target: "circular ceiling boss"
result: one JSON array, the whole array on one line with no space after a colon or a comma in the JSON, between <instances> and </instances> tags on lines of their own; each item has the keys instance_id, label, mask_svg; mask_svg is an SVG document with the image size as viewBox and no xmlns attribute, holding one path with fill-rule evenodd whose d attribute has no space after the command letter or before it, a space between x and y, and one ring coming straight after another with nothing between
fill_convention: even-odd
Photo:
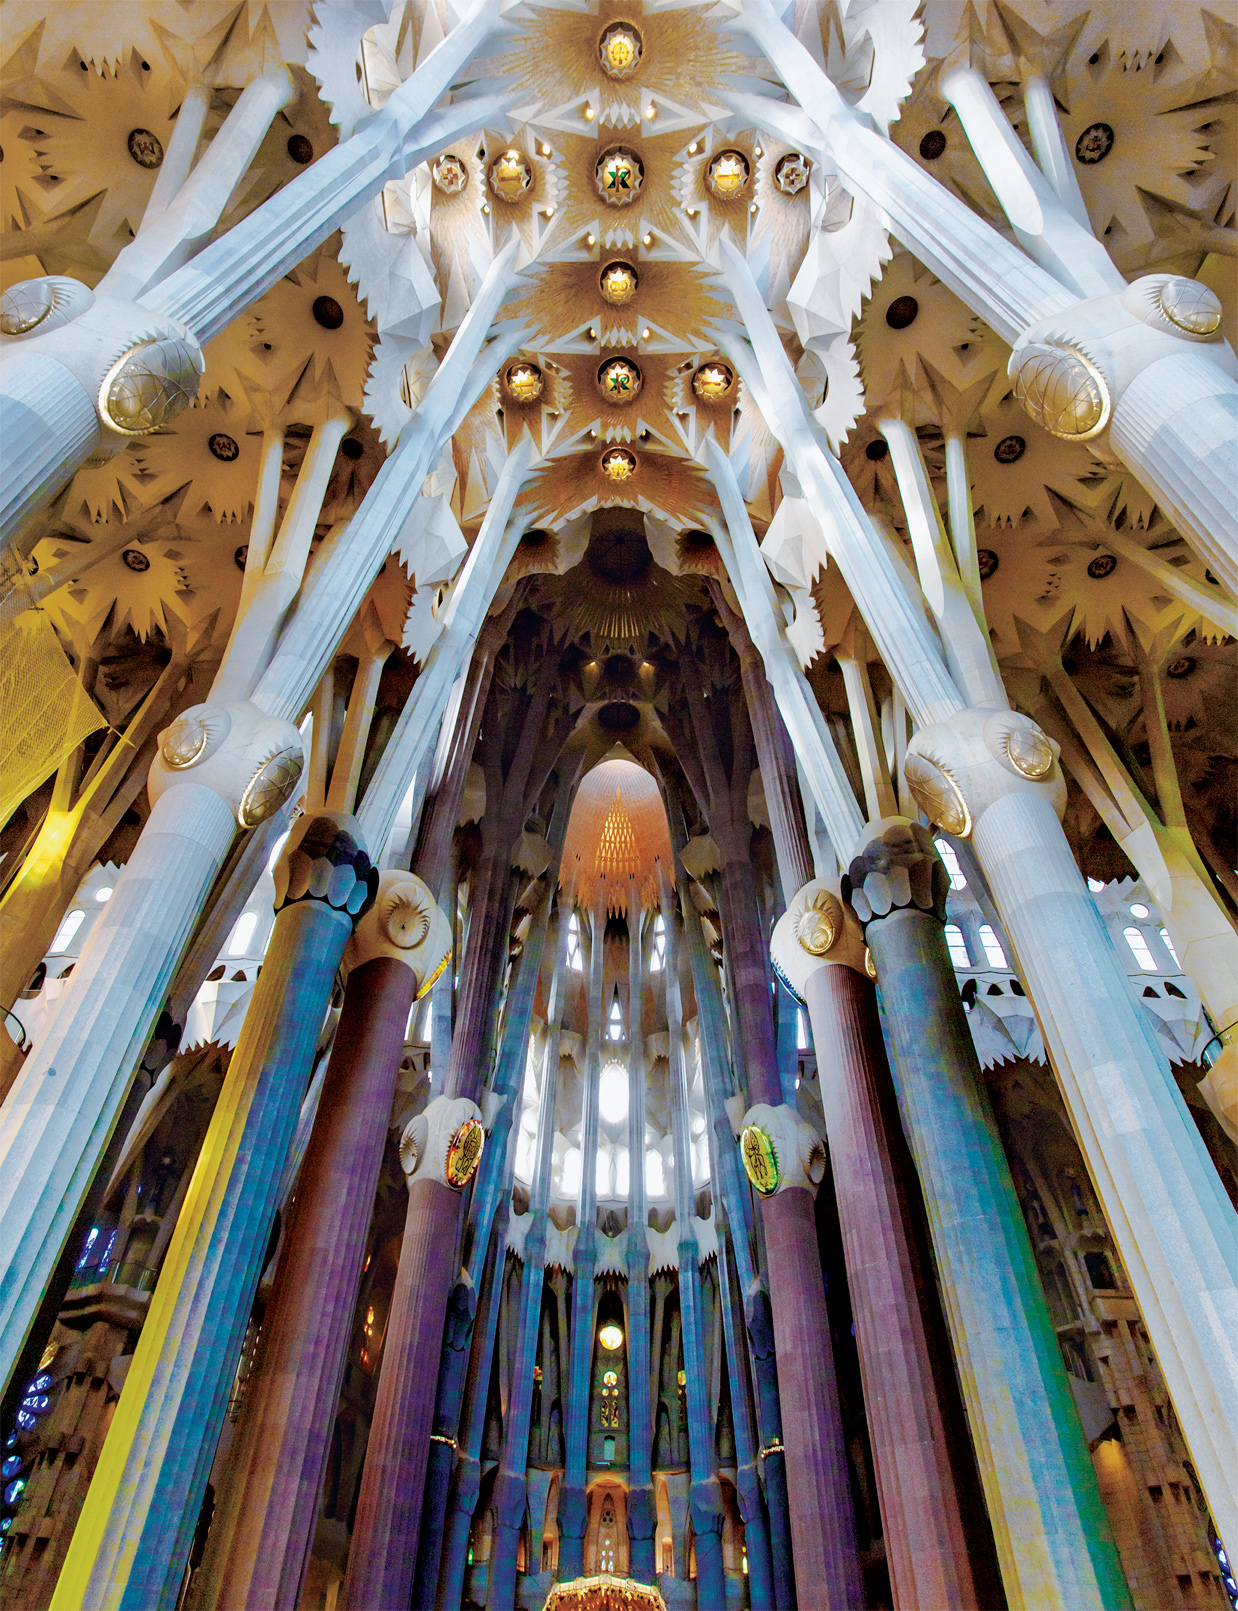
<instances>
[{"instance_id":1,"label":"circular ceiling boss","mask_svg":"<svg viewBox=\"0 0 1238 1611\"><path fill-rule=\"evenodd\" d=\"M598 51L600 63L607 75L615 79L626 79L634 72L641 60L643 52L643 42L640 32L633 24L625 20L617 20L609 25L603 32L599 40Z\"/></svg>"},{"instance_id":2,"label":"circular ceiling boss","mask_svg":"<svg viewBox=\"0 0 1238 1611\"><path fill-rule=\"evenodd\" d=\"M598 191L608 205L619 207L630 205L640 192L644 179L644 166L636 154L624 147L614 147L603 154L596 165L595 176Z\"/></svg>"},{"instance_id":3,"label":"circular ceiling boss","mask_svg":"<svg viewBox=\"0 0 1238 1611\"><path fill-rule=\"evenodd\" d=\"M623 358L612 358L602 364L597 371L597 384L604 398L613 406L621 406L634 400L641 390L643 377L638 366L630 360Z\"/></svg>"},{"instance_id":4,"label":"circular ceiling boss","mask_svg":"<svg viewBox=\"0 0 1238 1611\"><path fill-rule=\"evenodd\" d=\"M615 482L624 482L632 478L636 473L638 462L635 454L628 449L616 447L603 454L600 463L602 473L609 479Z\"/></svg>"},{"instance_id":5,"label":"circular ceiling boss","mask_svg":"<svg viewBox=\"0 0 1238 1611\"><path fill-rule=\"evenodd\" d=\"M544 387L544 375L538 366L526 360L517 360L509 364L504 374L503 387L508 397L516 403L526 405L535 402L542 394Z\"/></svg>"},{"instance_id":6,"label":"circular ceiling boss","mask_svg":"<svg viewBox=\"0 0 1238 1611\"><path fill-rule=\"evenodd\" d=\"M638 288L639 278L631 264L621 260L617 260L607 264L603 269L599 277L599 288L605 301L613 305L624 305L632 300Z\"/></svg>"},{"instance_id":7,"label":"circular ceiling boss","mask_svg":"<svg viewBox=\"0 0 1238 1611\"><path fill-rule=\"evenodd\" d=\"M750 177L750 165L742 152L733 149L720 152L710 160L706 173L706 183L711 193L720 200L729 201L738 199L747 188Z\"/></svg>"},{"instance_id":8,"label":"circular ceiling boss","mask_svg":"<svg viewBox=\"0 0 1238 1611\"><path fill-rule=\"evenodd\" d=\"M490 190L499 199L508 204L513 204L520 200L533 184L533 172L531 164L521 151L511 148L500 153L490 164L487 176Z\"/></svg>"},{"instance_id":9,"label":"circular ceiling boss","mask_svg":"<svg viewBox=\"0 0 1238 1611\"><path fill-rule=\"evenodd\" d=\"M708 403L717 403L728 397L734 389L735 379L733 370L726 363L716 360L702 366L694 373L692 384L695 395L702 401Z\"/></svg>"},{"instance_id":10,"label":"circular ceiling boss","mask_svg":"<svg viewBox=\"0 0 1238 1611\"><path fill-rule=\"evenodd\" d=\"M468 169L463 160L454 153L446 152L436 159L431 168L432 179L437 189L446 196L455 196L463 192L468 182Z\"/></svg>"},{"instance_id":11,"label":"circular ceiling boss","mask_svg":"<svg viewBox=\"0 0 1238 1611\"><path fill-rule=\"evenodd\" d=\"M808 184L813 164L809 158L798 152L788 152L777 162L774 175L777 188L785 195L792 197L804 191Z\"/></svg>"}]
</instances>

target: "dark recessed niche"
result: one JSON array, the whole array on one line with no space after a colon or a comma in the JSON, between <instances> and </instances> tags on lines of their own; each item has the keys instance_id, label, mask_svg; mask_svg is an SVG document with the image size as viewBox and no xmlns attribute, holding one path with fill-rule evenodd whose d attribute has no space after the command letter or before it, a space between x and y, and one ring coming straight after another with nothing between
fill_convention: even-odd
<instances>
[{"instance_id":1,"label":"dark recessed niche","mask_svg":"<svg viewBox=\"0 0 1238 1611\"><path fill-rule=\"evenodd\" d=\"M287 147L288 153L292 160L301 165L309 164L314 159L314 151L311 141L303 134L295 133L287 140Z\"/></svg>"},{"instance_id":2,"label":"dark recessed niche","mask_svg":"<svg viewBox=\"0 0 1238 1611\"><path fill-rule=\"evenodd\" d=\"M364 447L361 441L355 438L346 438L342 441L340 450L344 457L351 460L357 460L361 458L364 452Z\"/></svg>"},{"instance_id":3,"label":"dark recessed niche","mask_svg":"<svg viewBox=\"0 0 1238 1611\"><path fill-rule=\"evenodd\" d=\"M315 320L325 329L334 330L341 328L344 322L344 312L338 301L328 296L320 296L314 300L311 311Z\"/></svg>"},{"instance_id":4,"label":"dark recessed niche","mask_svg":"<svg viewBox=\"0 0 1238 1611\"><path fill-rule=\"evenodd\" d=\"M908 294L894 299L886 310L886 322L889 327L896 330L908 328L915 320L919 311L918 301Z\"/></svg>"},{"instance_id":5,"label":"dark recessed niche","mask_svg":"<svg viewBox=\"0 0 1238 1611\"><path fill-rule=\"evenodd\" d=\"M601 707L597 713L597 720L603 730L612 733L631 733L640 723L640 712L636 706L626 701L612 701Z\"/></svg>"},{"instance_id":6,"label":"dark recessed niche","mask_svg":"<svg viewBox=\"0 0 1238 1611\"><path fill-rule=\"evenodd\" d=\"M932 161L940 157L946 149L947 141L944 132L939 129L931 129L922 138L919 145L919 154L925 160Z\"/></svg>"},{"instance_id":7,"label":"dark recessed niche","mask_svg":"<svg viewBox=\"0 0 1238 1611\"><path fill-rule=\"evenodd\" d=\"M883 439L875 439L868 444L865 449L865 455L868 460L875 462L880 462L886 459L888 455L888 445Z\"/></svg>"}]
</instances>

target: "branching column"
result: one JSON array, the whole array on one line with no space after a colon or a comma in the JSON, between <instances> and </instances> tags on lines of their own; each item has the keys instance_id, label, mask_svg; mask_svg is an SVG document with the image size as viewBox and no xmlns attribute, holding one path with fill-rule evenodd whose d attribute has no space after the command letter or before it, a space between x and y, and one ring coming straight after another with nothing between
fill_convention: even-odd
<instances>
[{"instance_id":1,"label":"branching column","mask_svg":"<svg viewBox=\"0 0 1238 1611\"><path fill-rule=\"evenodd\" d=\"M723 1521L720 1486L715 1470L706 1383L698 1240L693 1227L694 1192L688 1108L688 1078L679 972L681 961L679 910L671 889L667 870L659 861L660 894L667 944L664 972L670 1059L670 1103L673 1150L678 1262L691 1484L690 1505L697 1564L697 1604L701 1611L727 1603L721 1539Z\"/></svg>"},{"instance_id":2,"label":"branching column","mask_svg":"<svg viewBox=\"0 0 1238 1611\"><path fill-rule=\"evenodd\" d=\"M335 1041L264 1321L260 1364L248 1382L241 1425L234 1436L227 1486L217 1501L205 1562L203 1603L234 1611L296 1611L313 1536L391 1108L411 1004L448 958L451 931L423 882L407 872L381 873L376 903L359 924L347 954L351 968Z\"/></svg>"},{"instance_id":3,"label":"branching column","mask_svg":"<svg viewBox=\"0 0 1238 1611\"><path fill-rule=\"evenodd\" d=\"M577 1216L577 1238L573 1254L569 1381L566 1411L565 1470L560 1495L560 1578L566 1581L582 1575L584 1538L587 1526L586 1475L595 1300L594 1275L597 1252L597 1222L596 1165L599 1124L599 1090L603 1004L604 936L606 913L606 879L598 878L595 888L590 937L588 1013L581 1140L581 1182Z\"/></svg>"},{"instance_id":4,"label":"branching column","mask_svg":"<svg viewBox=\"0 0 1238 1611\"><path fill-rule=\"evenodd\" d=\"M977 1605L943 1415L920 1305L881 1088L890 1086L873 988L865 974L863 941L829 885L815 880L799 891L774 930L774 961L806 1003L810 1015L837 1202L895 1607L971 1608Z\"/></svg>"},{"instance_id":5,"label":"branching column","mask_svg":"<svg viewBox=\"0 0 1238 1611\"><path fill-rule=\"evenodd\" d=\"M633 1576L652 1582L656 1569L656 1508L652 1483L652 1422L650 1388L650 1351L648 1213L645 1167L646 1149L646 1102L643 1030L644 966L640 888L635 877L629 879L627 913L629 941L629 972L627 1026L628 1065L628 1148L629 1166L627 1264L627 1354L629 1479L627 1509L630 1566Z\"/></svg>"},{"instance_id":6,"label":"branching column","mask_svg":"<svg viewBox=\"0 0 1238 1611\"><path fill-rule=\"evenodd\" d=\"M922 1184L948 1321L1009 1605L1039 1611L1126 1608L1129 1599L996 1126L982 1085L975 1050L942 934L949 881L926 829L896 820L874 827L869 843L851 863L844 888L863 923L875 965L901 1113Z\"/></svg>"},{"instance_id":7,"label":"branching column","mask_svg":"<svg viewBox=\"0 0 1238 1611\"><path fill-rule=\"evenodd\" d=\"M281 1176L334 979L358 914L372 902L379 878L341 818L307 817L286 848L277 869L278 914L267 955L164 1262L155 1295L52 1603L64 1611L95 1603L140 1608L172 1607L176 1600L274 1216Z\"/></svg>"}]
</instances>

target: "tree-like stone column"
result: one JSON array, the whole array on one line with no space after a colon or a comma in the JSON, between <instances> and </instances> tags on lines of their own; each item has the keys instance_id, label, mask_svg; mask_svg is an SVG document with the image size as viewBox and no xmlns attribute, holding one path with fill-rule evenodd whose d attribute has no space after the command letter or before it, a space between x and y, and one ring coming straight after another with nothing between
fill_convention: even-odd
<instances>
[{"instance_id":1,"label":"tree-like stone column","mask_svg":"<svg viewBox=\"0 0 1238 1611\"><path fill-rule=\"evenodd\" d=\"M890 1575L896 1607L971 1608L978 1604L969 1563L960 1505L916 1282L881 1092L890 1082L873 987L865 972L863 940L830 884L815 879L800 889L775 927L772 948L776 967L804 1000L811 1021L864 1388Z\"/></svg>"},{"instance_id":2,"label":"tree-like stone column","mask_svg":"<svg viewBox=\"0 0 1238 1611\"><path fill-rule=\"evenodd\" d=\"M971 709L919 730L909 747L905 770L913 797L930 818L973 843L1038 1017L1068 1113L1131 1282L1216 1526L1223 1538L1238 1536L1238 1352L1233 1341L1238 1334L1238 1219L1172 1077L1131 997L1130 987L1057 820L1066 796L1054 745L1032 719L1010 710Z\"/></svg>"},{"instance_id":3,"label":"tree-like stone column","mask_svg":"<svg viewBox=\"0 0 1238 1611\"><path fill-rule=\"evenodd\" d=\"M7 1264L0 1288L0 1373L11 1373L61 1248L73 1225L164 1001L177 963L237 831L255 827L281 808L298 782L304 761L301 737L292 723L265 715L249 703L209 703L191 707L163 732L148 786L153 806L140 838L75 967L73 977L46 1035L25 1063L0 1112L0 1242Z\"/></svg>"},{"instance_id":4,"label":"tree-like stone column","mask_svg":"<svg viewBox=\"0 0 1238 1611\"><path fill-rule=\"evenodd\" d=\"M1011 1608L1112 1611L1129 1606L1129 1597L993 1116L944 939L945 901L950 882L927 829L898 818L874 824L842 883L865 929L877 976L900 1110L922 1185L942 1294L1008 1602Z\"/></svg>"},{"instance_id":5,"label":"tree-like stone column","mask_svg":"<svg viewBox=\"0 0 1238 1611\"><path fill-rule=\"evenodd\" d=\"M465 1098L439 1096L405 1129L400 1153L408 1181L409 1199L403 1245L391 1306L375 1408L341 1603L349 1611L384 1611L408 1606L414 1577L426 1471L425 1453L432 1419L446 1308L457 1264L459 1194L476 1169L484 1133L477 1104Z\"/></svg>"},{"instance_id":6,"label":"tree-like stone column","mask_svg":"<svg viewBox=\"0 0 1238 1611\"><path fill-rule=\"evenodd\" d=\"M358 925L345 957L351 968L338 1027L264 1324L259 1367L248 1383L241 1425L234 1437L229 1475L216 1504L199 1602L235 1611L294 1611L300 1600L361 1276L367 1234L411 1005L432 984L451 953L451 928L421 880L399 869L380 874L377 900Z\"/></svg>"},{"instance_id":7,"label":"tree-like stone column","mask_svg":"<svg viewBox=\"0 0 1238 1611\"><path fill-rule=\"evenodd\" d=\"M283 1170L333 983L355 920L373 900L379 876L349 830L350 819L321 816L304 818L292 834L276 868L277 917L261 973L166 1256L153 1300L52 1603L65 1611L99 1603L170 1609L176 1600L268 1242Z\"/></svg>"}]
</instances>

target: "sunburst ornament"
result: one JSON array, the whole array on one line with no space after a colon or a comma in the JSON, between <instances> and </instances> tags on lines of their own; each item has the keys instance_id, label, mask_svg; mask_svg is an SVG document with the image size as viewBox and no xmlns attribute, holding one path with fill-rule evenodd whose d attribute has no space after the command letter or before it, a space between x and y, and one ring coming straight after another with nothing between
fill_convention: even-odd
<instances>
[{"instance_id":1,"label":"sunburst ornament","mask_svg":"<svg viewBox=\"0 0 1238 1611\"><path fill-rule=\"evenodd\" d=\"M511 400L519 404L525 405L535 402L542 394L544 387L544 375L538 366L525 360L519 360L509 365L504 376L504 389Z\"/></svg>"},{"instance_id":2,"label":"sunburst ornament","mask_svg":"<svg viewBox=\"0 0 1238 1611\"><path fill-rule=\"evenodd\" d=\"M437 158L431 168L432 179L437 189L446 196L453 197L463 192L468 182L468 169L463 160L453 153L448 152Z\"/></svg>"},{"instance_id":3,"label":"sunburst ornament","mask_svg":"<svg viewBox=\"0 0 1238 1611\"><path fill-rule=\"evenodd\" d=\"M717 403L729 396L734 388L735 380L734 373L730 366L720 361L714 361L701 366L694 375L692 384L694 393L702 402Z\"/></svg>"},{"instance_id":4,"label":"sunburst ornament","mask_svg":"<svg viewBox=\"0 0 1238 1611\"><path fill-rule=\"evenodd\" d=\"M530 161L517 149L509 148L498 155L491 163L488 170L488 184L494 195L507 204L513 204L520 200L533 184L533 171Z\"/></svg>"},{"instance_id":5,"label":"sunburst ornament","mask_svg":"<svg viewBox=\"0 0 1238 1611\"><path fill-rule=\"evenodd\" d=\"M751 172L749 162L741 151L731 149L719 153L709 161L706 173L706 183L711 193L720 201L733 201L739 199L747 189Z\"/></svg>"},{"instance_id":6,"label":"sunburst ornament","mask_svg":"<svg viewBox=\"0 0 1238 1611\"><path fill-rule=\"evenodd\" d=\"M613 406L621 406L633 401L642 388L642 375L638 366L626 358L612 358L601 365L597 374L597 383L602 396Z\"/></svg>"},{"instance_id":7,"label":"sunburst ornament","mask_svg":"<svg viewBox=\"0 0 1238 1611\"><path fill-rule=\"evenodd\" d=\"M640 157L625 147L615 147L603 154L596 166L596 183L599 192L608 205L618 207L628 206L637 198L644 181L644 168Z\"/></svg>"},{"instance_id":8,"label":"sunburst ornament","mask_svg":"<svg viewBox=\"0 0 1238 1611\"><path fill-rule=\"evenodd\" d=\"M640 33L634 25L624 19L612 23L604 30L599 41L598 50L600 64L609 77L620 80L630 77L640 63L643 52L643 41Z\"/></svg>"},{"instance_id":9,"label":"sunburst ornament","mask_svg":"<svg viewBox=\"0 0 1238 1611\"><path fill-rule=\"evenodd\" d=\"M626 482L636 474L638 463L636 455L629 450L617 447L607 451L601 458L601 468L604 475L610 480L616 482Z\"/></svg>"},{"instance_id":10,"label":"sunburst ornament","mask_svg":"<svg viewBox=\"0 0 1238 1611\"><path fill-rule=\"evenodd\" d=\"M639 283L638 275L631 265L621 260L616 260L606 265L601 272L599 279L599 288L605 301L612 305L621 306L630 302L636 294Z\"/></svg>"}]
</instances>

